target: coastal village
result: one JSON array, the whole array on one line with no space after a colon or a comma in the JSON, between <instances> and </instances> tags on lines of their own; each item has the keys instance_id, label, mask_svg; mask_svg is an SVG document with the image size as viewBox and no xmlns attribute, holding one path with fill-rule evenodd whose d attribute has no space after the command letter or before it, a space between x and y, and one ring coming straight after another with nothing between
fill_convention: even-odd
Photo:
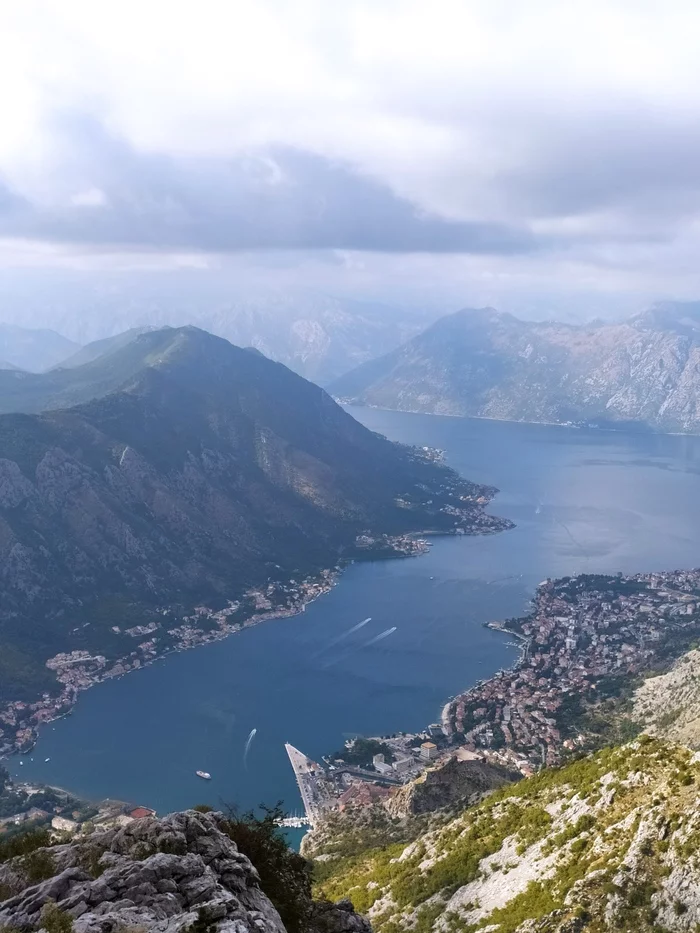
<instances>
[{"instance_id":1,"label":"coastal village","mask_svg":"<svg viewBox=\"0 0 700 933\"><path fill-rule=\"evenodd\" d=\"M267 587L248 590L242 598L217 611L201 606L180 620L174 620L171 612L164 608L149 623L122 630L116 625L112 630L114 634L133 639L134 647L124 657L112 658L82 650L60 653L47 661L46 666L55 673L59 689L54 695L46 693L34 703L15 701L0 707L0 757L26 751L36 743L38 729L41 724L50 722L70 713L80 693L95 684L153 663L165 655L215 641L266 620L291 616L303 611L308 603L330 590L337 580L338 569L322 570L317 576L299 581L291 580L287 583L270 583Z\"/></svg>"},{"instance_id":2,"label":"coastal village","mask_svg":"<svg viewBox=\"0 0 700 933\"><path fill-rule=\"evenodd\" d=\"M265 620L292 616L303 611L308 604L331 589L336 583L343 564L353 560L418 556L429 548L426 533L395 534L359 533L339 564L300 580L269 581L266 585L249 589L237 600L228 602L223 608L196 607L188 614L176 619L172 609L167 607L152 611L144 623L126 628L114 624L108 634L121 644L112 654L78 649L59 653L46 661L46 666L55 674L57 690L34 701L14 700L0 705L0 757L28 750L36 742L39 726L70 713L80 692L106 679L118 677L152 663L168 654L215 641ZM489 514L485 509L495 491L492 487L476 486L448 473L435 495L446 493L453 499L438 508L453 519L453 534L491 534L512 527L512 522ZM436 462L443 460L443 451L428 447L410 448L416 458ZM398 499L395 503L410 510L414 503Z\"/></svg>"},{"instance_id":3,"label":"coastal village","mask_svg":"<svg viewBox=\"0 0 700 933\"><path fill-rule=\"evenodd\" d=\"M39 726L69 714L81 692L104 680L120 676L153 663L168 654L216 641L264 621L292 616L304 611L307 605L336 585L340 567L321 570L317 575L299 581L273 582L264 587L249 589L238 601L230 601L223 609L213 610L204 606L195 607L190 614L176 620L169 608L156 611L147 623L124 629L114 625L111 633L133 641L134 647L123 655L115 658L81 649L60 653L46 661L46 667L54 672L59 689L53 694L46 693L35 702L13 701L0 707L0 757L29 750L36 741ZM357 536L356 545L358 555L408 557L423 554L429 545L424 538L409 534L397 536L371 536L366 534Z\"/></svg>"},{"instance_id":4,"label":"coastal village","mask_svg":"<svg viewBox=\"0 0 700 933\"><path fill-rule=\"evenodd\" d=\"M631 575L583 575L543 581L538 588L530 615L487 626L519 639L521 655L511 669L501 671L445 704L440 724L432 724L424 733L348 741L343 751L327 757L321 766L308 760L300 771L290 755L311 825L327 811L390 803L400 786L428 771L435 772L451 762L461 763L466 771L473 762L491 763L528 777L543 766L559 764L566 754L586 749L586 736L568 733L565 717L567 702L600 692L603 696L605 681L651 669L663 651L669 657L683 652L700 630L700 569ZM353 762L356 743L367 753L378 752L360 766Z\"/></svg>"},{"instance_id":5,"label":"coastal village","mask_svg":"<svg viewBox=\"0 0 700 933\"><path fill-rule=\"evenodd\" d=\"M124 827L136 820L156 815L156 811L149 808L114 800L106 800L94 805L78 799L61 789L23 782L11 782L0 768L0 842L16 834L30 830L48 830L56 838L66 837L82 831L90 832L98 828Z\"/></svg>"},{"instance_id":6,"label":"coastal village","mask_svg":"<svg viewBox=\"0 0 700 933\"><path fill-rule=\"evenodd\" d=\"M490 627L518 637L522 644L521 656L511 670L504 670L453 699L443 710L442 724L446 735L473 751L480 751L518 768L526 776L542 766L559 763L565 753L585 744L584 737L563 735L562 721L568 698L595 692L606 677L635 674L650 668L662 649L672 653L674 641L680 654L700 628L700 570L678 570L629 576L582 575L544 581L538 588L530 615L504 623L490 623Z\"/></svg>"}]
</instances>

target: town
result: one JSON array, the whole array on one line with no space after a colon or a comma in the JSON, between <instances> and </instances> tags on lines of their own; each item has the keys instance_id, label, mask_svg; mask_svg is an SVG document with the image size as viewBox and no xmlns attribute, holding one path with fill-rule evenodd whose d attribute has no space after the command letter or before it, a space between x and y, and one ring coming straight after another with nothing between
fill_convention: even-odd
<instances>
[{"instance_id":1,"label":"town","mask_svg":"<svg viewBox=\"0 0 700 933\"><path fill-rule=\"evenodd\" d=\"M584 743L581 737L562 736L562 712L568 697L588 694L604 678L635 674L650 667L662 650L667 654L678 654L687 648L700 623L700 569L631 575L583 575L543 581L538 588L530 615L488 626L517 637L521 643L521 655L516 664L454 698L443 710L442 723L446 735L473 751L480 751L516 767L526 776L542 766L559 763L563 754Z\"/></svg>"},{"instance_id":2,"label":"town","mask_svg":"<svg viewBox=\"0 0 700 933\"><path fill-rule=\"evenodd\" d=\"M669 658L684 652L700 630L700 569L632 575L582 575L541 582L534 598L532 612L521 618L486 625L517 639L521 648L517 663L450 700L443 709L441 721L428 727L422 734L348 740L344 749L316 764L294 748L290 756L311 826L327 811L369 806L387 801L404 784L429 769L442 768L449 760L490 762L526 776L586 746L584 735L565 736L564 711L568 700L594 693L604 679L625 678L651 668L663 652Z\"/></svg>"}]
</instances>

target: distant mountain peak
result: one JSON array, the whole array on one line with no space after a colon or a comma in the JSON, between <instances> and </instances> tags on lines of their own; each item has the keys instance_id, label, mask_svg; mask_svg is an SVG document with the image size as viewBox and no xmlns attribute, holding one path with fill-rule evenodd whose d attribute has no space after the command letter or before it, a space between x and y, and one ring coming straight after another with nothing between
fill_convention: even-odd
<instances>
[{"instance_id":1,"label":"distant mountain peak","mask_svg":"<svg viewBox=\"0 0 700 933\"><path fill-rule=\"evenodd\" d=\"M622 323L591 322L581 325L526 321L490 308L464 310L443 318L396 350L349 373L332 383L329 390L337 397L361 404L404 410L520 421L604 424L700 433L700 302L664 302Z\"/></svg>"}]
</instances>

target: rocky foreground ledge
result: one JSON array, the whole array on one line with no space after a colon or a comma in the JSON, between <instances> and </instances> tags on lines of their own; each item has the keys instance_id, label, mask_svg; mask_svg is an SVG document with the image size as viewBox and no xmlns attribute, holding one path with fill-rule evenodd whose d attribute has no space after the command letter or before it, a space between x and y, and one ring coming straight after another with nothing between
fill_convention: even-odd
<instances>
[{"instance_id":1,"label":"rocky foreground ledge","mask_svg":"<svg viewBox=\"0 0 700 933\"><path fill-rule=\"evenodd\" d=\"M118 829L100 831L60 844L38 849L0 865L0 929L26 931L44 929L48 904L72 925L73 933L114 933L130 930L176 933L190 929L218 933L288 933L277 911L261 887L258 871L221 828L224 820L223 814L188 811L160 819L145 818ZM348 900L337 903L310 902L308 933L372 933L368 922L354 911Z\"/></svg>"}]
</instances>

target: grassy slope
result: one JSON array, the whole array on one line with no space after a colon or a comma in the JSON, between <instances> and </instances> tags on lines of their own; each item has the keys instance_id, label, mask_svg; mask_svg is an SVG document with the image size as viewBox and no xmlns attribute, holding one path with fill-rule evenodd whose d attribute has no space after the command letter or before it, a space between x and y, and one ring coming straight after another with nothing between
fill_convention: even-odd
<instances>
[{"instance_id":1,"label":"grassy slope","mask_svg":"<svg viewBox=\"0 0 700 933\"><path fill-rule=\"evenodd\" d=\"M337 857L318 863L318 890L331 897L349 896L360 911L369 912L377 933L438 930L453 933L489 928L502 933L529 930L555 931L652 930L694 930L700 920L700 768L689 750L644 737L623 747L604 749L596 754L506 788L442 826L419 834L410 845L403 841ZM343 851L343 839L336 838L325 847L326 855Z\"/></svg>"}]
</instances>

